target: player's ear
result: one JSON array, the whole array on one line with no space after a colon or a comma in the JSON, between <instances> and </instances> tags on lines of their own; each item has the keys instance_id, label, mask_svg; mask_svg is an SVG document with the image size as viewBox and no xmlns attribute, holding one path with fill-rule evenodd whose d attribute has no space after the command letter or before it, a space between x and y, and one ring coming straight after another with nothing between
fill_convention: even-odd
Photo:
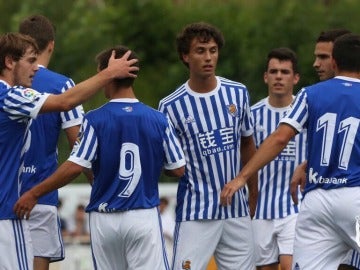
<instances>
[{"instance_id":1,"label":"player's ear","mask_svg":"<svg viewBox=\"0 0 360 270\"><path fill-rule=\"evenodd\" d=\"M331 62L332 60L332 67L335 72L336 75L338 73L338 69L337 64L334 58L332 58Z\"/></svg>"},{"instance_id":2,"label":"player's ear","mask_svg":"<svg viewBox=\"0 0 360 270\"><path fill-rule=\"evenodd\" d=\"M55 41L50 41L47 46L47 50L51 55L53 53L55 44Z\"/></svg>"},{"instance_id":3,"label":"player's ear","mask_svg":"<svg viewBox=\"0 0 360 270\"><path fill-rule=\"evenodd\" d=\"M12 70L14 66L16 63L16 62L10 55L6 55L8 56L5 56L5 67L10 70Z\"/></svg>"},{"instance_id":4,"label":"player's ear","mask_svg":"<svg viewBox=\"0 0 360 270\"><path fill-rule=\"evenodd\" d=\"M188 63L189 59L189 58L188 54L182 54L182 58L185 63Z\"/></svg>"},{"instance_id":5,"label":"player's ear","mask_svg":"<svg viewBox=\"0 0 360 270\"><path fill-rule=\"evenodd\" d=\"M269 83L268 82L268 76L267 72L264 72L264 76L263 76L265 84Z\"/></svg>"},{"instance_id":6,"label":"player's ear","mask_svg":"<svg viewBox=\"0 0 360 270\"><path fill-rule=\"evenodd\" d=\"M295 85L299 82L300 78L300 77L299 73L295 73L294 75L293 84Z\"/></svg>"}]
</instances>

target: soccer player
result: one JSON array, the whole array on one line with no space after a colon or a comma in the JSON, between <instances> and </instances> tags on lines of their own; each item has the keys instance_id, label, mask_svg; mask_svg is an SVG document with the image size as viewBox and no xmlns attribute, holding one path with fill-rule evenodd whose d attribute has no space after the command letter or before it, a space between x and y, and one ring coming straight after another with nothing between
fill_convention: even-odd
<instances>
[{"instance_id":1,"label":"soccer player","mask_svg":"<svg viewBox=\"0 0 360 270\"><path fill-rule=\"evenodd\" d=\"M21 182L19 178L23 162L23 154L29 147L31 133L28 132L30 121L41 113L57 111L67 111L86 101L113 78L120 77L137 76L130 72L138 70L137 66L132 67L136 60L126 60L130 52L120 59L114 59L113 54L110 60L109 68L59 95L41 93L29 88L33 78L38 68L37 62L38 48L36 42L31 37L18 33L8 33L0 36L0 140L0 172L0 251L1 255L0 264L0 269L33 269L33 255L28 224L17 218L13 210L14 205L19 197Z\"/></svg>"},{"instance_id":2,"label":"soccer player","mask_svg":"<svg viewBox=\"0 0 360 270\"><path fill-rule=\"evenodd\" d=\"M254 258L254 243L250 215L254 214L256 205L257 193L257 174L248 182L249 186L250 214L246 198L243 190L238 190L232 204L224 207L220 205L220 193L223 186L237 175L241 166L247 162L256 150L253 138L253 127L247 88L243 84L216 76L215 72L220 50L224 43L223 35L215 26L202 22L187 25L176 38L177 48L180 59L189 70L190 76L189 80L182 85L171 94L160 101L159 110L165 113L174 125L186 157L186 173L179 181L176 210L176 223L174 237L174 249L172 269L205 269L213 254L219 269L255 269Z\"/></svg>"},{"instance_id":3,"label":"soccer player","mask_svg":"<svg viewBox=\"0 0 360 270\"><path fill-rule=\"evenodd\" d=\"M298 94L288 114L280 122L279 126L262 144L254 156L242 170L239 176L231 182L226 184L221 194L221 204L226 205L232 202L234 192L241 188L249 177L255 172L277 156L292 138L304 128L307 128L308 144L308 151L307 180L300 212L297 219L295 236L293 262L293 269L336 269L342 261L350 248L360 251L359 231L360 187L359 175L360 171L360 134L359 130L360 98L360 35L352 34L345 34L335 40L332 55L336 77L302 89Z\"/></svg>"},{"instance_id":4,"label":"soccer player","mask_svg":"<svg viewBox=\"0 0 360 270\"><path fill-rule=\"evenodd\" d=\"M333 62L332 55L333 45L336 39L337 38L345 34L350 33L350 31L342 28L333 29L326 31L322 31L319 35L317 39L314 52L315 60L313 65L319 77L319 80L322 81L330 79L335 76L335 71L333 67L332 60ZM298 200L297 194L298 185L304 186L306 179L306 161L297 167L294 173L292 183L294 192L293 193L293 199L297 204ZM337 269L341 270L351 270L360 269L360 256L358 252L354 251L350 251L347 257L344 261L342 265Z\"/></svg>"},{"instance_id":5,"label":"soccer player","mask_svg":"<svg viewBox=\"0 0 360 270\"><path fill-rule=\"evenodd\" d=\"M81 127L79 137L68 160L63 163L49 178L31 189L22 196L16 204L14 209L18 216L29 216L30 211L41 196L68 183L81 173L83 169L92 167L94 175L90 201L86 209L90 214L90 229L94 269L157 269L162 270L169 269L165 249L161 226L160 215L158 208L159 202L158 181L163 167L168 175L178 177L184 175L185 165L184 154L178 141L173 127L165 115L145 105L137 100L133 91L133 78L113 79L104 88L105 96L111 100L101 107L86 114ZM123 46L119 46L103 51L97 56L98 70L103 70L108 66L107 60L114 49L118 58L123 55L129 50ZM136 59L136 55L132 53L129 58Z\"/></svg>"},{"instance_id":6,"label":"soccer player","mask_svg":"<svg viewBox=\"0 0 360 270\"><path fill-rule=\"evenodd\" d=\"M290 188L290 180L295 167L305 160L306 148L306 133L303 131L292 139L278 156L272 161L258 172L258 180L259 192L255 216L253 220L253 224L256 254L256 264L258 270L269 269L279 270L279 264L282 270L291 270L296 218L299 210L297 205L294 205L291 199ZM268 87L268 96L251 107L251 111L254 119L254 133L255 143L257 147L275 130L278 125L280 120L286 113L290 109L290 105L294 98L293 93L294 87L298 82L300 78L298 70L296 53L288 48L283 47L271 50L267 56L266 70L264 74L264 81Z\"/></svg>"},{"instance_id":7,"label":"soccer player","mask_svg":"<svg viewBox=\"0 0 360 270\"><path fill-rule=\"evenodd\" d=\"M31 137L30 146L24 157L24 165L21 177L22 184L21 189L21 193L23 193L53 173L56 169L58 165L57 145L59 136L61 129L64 129L71 148L75 142L83 116L83 107L80 105L70 111L64 112L56 112L40 115L31 123L30 130ZM58 261L64 259L64 251L57 209L58 201L58 191L56 190L39 199L28 222L32 239L34 258L34 269L39 270L48 270L50 262ZM39 15L34 15L24 19L19 26L19 32L30 36L34 38L38 46L39 50L38 60L39 68L34 77L32 83L32 88L41 93L46 93L59 94L74 86L74 82L69 78L48 69L47 68L54 50L55 42L55 29L52 23L45 16Z\"/></svg>"},{"instance_id":8,"label":"soccer player","mask_svg":"<svg viewBox=\"0 0 360 270\"><path fill-rule=\"evenodd\" d=\"M332 63L332 55L331 55L333 47L334 42L338 37L351 32L347 30L339 28L321 32L316 41L315 50L314 49L315 60L313 66L319 77L320 81L323 81L335 77L335 72Z\"/></svg>"}]
</instances>

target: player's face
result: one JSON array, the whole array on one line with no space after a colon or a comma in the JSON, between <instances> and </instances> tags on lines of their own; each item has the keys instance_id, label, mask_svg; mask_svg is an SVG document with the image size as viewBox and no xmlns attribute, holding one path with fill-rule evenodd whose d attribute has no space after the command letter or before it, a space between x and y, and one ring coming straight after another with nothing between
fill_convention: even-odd
<instances>
[{"instance_id":1,"label":"player's face","mask_svg":"<svg viewBox=\"0 0 360 270\"><path fill-rule=\"evenodd\" d=\"M14 85L19 85L27 87L30 87L32 83L33 78L35 74L38 69L37 60L37 55L32 48L28 48L25 53L15 64L13 72L14 78Z\"/></svg>"},{"instance_id":2,"label":"player's face","mask_svg":"<svg viewBox=\"0 0 360 270\"><path fill-rule=\"evenodd\" d=\"M215 72L219 54L218 47L217 43L212 39L206 43L200 42L199 38L195 38L192 42L190 48L189 53L184 55L183 56L184 61L188 63L191 77L197 76L195 77L205 78L215 76Z\"/></svg>"},{"instance_id":3,"label":"player's face","mask_svg":"<svg viewBox=\"0 0 360 270\"><path fill-rule=\"evenodd\" d=\"M293 95L293 89L294 85L298 83L299 79L299 74L294 73L292 63L291 61L281 61L275 58L273 58L269 61L267 70L264 74L264 81L268 86L269 94L285 96L286 95Z\"/></svg>"},{"instance_id":4,"label":"player's face","mask_svg":"<svg viewBox=\"0 0 360 270\"><path fill-rule=\"evenodd\" d=\"M332 59L333 42L318 42L315 47L314 56L315 54L315 60L313 66L315 69L319 77L320 81L323 81L331 78L335 76L335 74L332 62L333 57Z\"/></svg>"}]
</instances>

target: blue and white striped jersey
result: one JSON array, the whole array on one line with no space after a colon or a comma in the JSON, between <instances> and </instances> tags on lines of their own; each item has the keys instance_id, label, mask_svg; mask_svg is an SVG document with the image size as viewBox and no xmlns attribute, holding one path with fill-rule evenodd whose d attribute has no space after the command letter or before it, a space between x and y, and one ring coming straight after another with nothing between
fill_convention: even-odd
<instances>
[{"instance_id":1,"label":"blue and white striped jersey","mask_svg":"<svg viewBox=\"0 0 360 270\"><path fill-rule=\"evenodd\" d=\"M165 113L174 125L186 157L186 169L185 176L180 179L177 196L176 221L208 219L222 219L239 217L249 215L245 195L242 189L235 193L232 205L224 207L220 205L220 193L225 184L230 181L239 173L241 165L240 149L241 137L252 136L253 129L248 92L244 85L221 77L217 77L217 87L209 93L203 94L197 93L191 90L187 82L181 86L170 95L160 101L159 110Z\"/></svg>"},{"instance_id":2,"label":"blue and white striped jersey","mask_svg":"<svg viewBox=\"0 0 360 270\"><path fill-rule=\"evenodd\" d=\"M30 147L24 156L24 165L21 177L22 183L21 194L25 192L48 177L55 171L58 166L58 156L57 145L59 136L61 129L65 129L77 125L81 124L84 112L82 106L79 106L67 112L56 112L43 114L39 115L36 119L31 122L29 134L31 139ZM39 65L39 69L34 76L32 84L32 88L41 93L60 94L74 86L74 82L70 79L58 73L52 71ZM58 191L56 190L40 197L37 203L57 206L58 202Z\"/></svg>"},{"instance_id":3,"label":"blue and white striped jersey","mask_svg":"<svg viewBox=\"0 0 360 270\"><path fill-rule=\"evenodd\" d=\"M21 185L20 178L20 174L22 170L24 152L28 149L30 143L28 135L28 124L31 118L36 118L40 109L48 96L47 94L42 94L32 89L20 87L10 87L5 81L0 81L0 154L1 152L0 165L0 219L16 219L13 209L15 203L19 197Z\"/></svg>"},{"instance_id":4,"label":"blue and white striped jersey","mask_svg":"<svg viewBox=\"0 0 360 270\"><path fill-rule=\"evenodd\" d=\"M175 169L185 165L185 158L179 142L176 137L175 131L168 119L161 113L141 103L136 99L115 99L101 107L86 114L82 125L79 140L75 145L69 160L87 168L93 167L94 179L89 203L85 211L109 212L151 208L159 205L158 181L163 168L168 169Z\"/></svg>"},{"instance_id":5,"label":"blue and white striped jersey","mask_svg":"<svg viewBox=\"0 0 360 270\"><path fill-rule=\"evenodd\" d=\"M298 212L298 206L293 203L290 192L290 183L293 172L297 165L298 165L306 159L306 131L304 130L293 138L279 155L275 159L258 171L258 181L259 191L255 219L274 219L283 218L287 216ZM261 100L251 107L251 111L254 119L254 139L257 147L276 129L280 121L291 107L276 108L270 105L267 97Z\"/></svg>"},{"instance_id":6,"label":"blue and white striped jersey","mask_svg":"<svg viewBox=\"0 0 360 270\"><path fill-rule=\"evenodd\" d=\"M329 189L347 187L360 186L360 134L359 130L360 116L360 80L346 77L339 76L334 78L302 89L297 96L290 112L280 121L290 125L299 131L306 127L308 136L308 150L307 181L305 189L305 193L317 188Z\"/></svg>"}]
</instances>

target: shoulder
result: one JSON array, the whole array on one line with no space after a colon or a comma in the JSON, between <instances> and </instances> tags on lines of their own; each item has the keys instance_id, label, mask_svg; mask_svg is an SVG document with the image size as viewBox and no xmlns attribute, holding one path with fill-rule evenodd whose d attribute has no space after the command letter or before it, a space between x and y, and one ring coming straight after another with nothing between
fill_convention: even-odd
<instances>
[{"instance_id":1,"label":"shoulder","mask_svg":"<svg viewBox=\"0 0 360 270\"><path fill-rule=\"evenodd\" d=\"M15 86L11 88L10 87L8 94L10 96L20 98L24 101L22 102L30 102L36 99L42 93L40 93L36 90L31 88L27 88L20 86Z\"/></svg>"},{"instance_id":2,"label":"shoulder","mask_svg":"<svg viewBox=\"0 0 360 270\"><path fill-rule=\"evenodd\" d=\"M32 87L35 89L39 90L41 92L45 92L60 93L74 86L74 83L72 79L62 74L53 71L46 68L40 68L36 73L33 80Z\"/></svg>"},{"instance_id":3,"label":"shoulder","mask_svg":"<svg viewBox=\"0 0 360 270\"><path fill-rule=\"evenodd\" d=\"M251 110L254 111L255 111L262 108L266 106L266 98L264 98L260 100L253 105L251 106Z\"/></svg>"},{"instance_id":4,"label":"shoulder","mask_svg":"<svg viewBox=\"0 0 360 270\"><path fill-rule=\"evenodd\" d=\"M231 88L238 89L247 90L247 88L243 83L231 80L223 77L217 76L222 86L229 87L233 87Z\"/></svg>"},{"instance_id":5,"label":"shoulder","mask_svg":"<svg viewBox=\"0 0 360 270\"><path fill-rule=\"evenodd\" d=\"M39 68L35 75L35 79L37 77L46 77L55 79L60 81L64 81L71 80L70 78L64 75L46 68Z\"/></svg>"},{"instance_id":6,"label":"shoulder","mask_svg":"<svg viewBox=\"0 0 360 270\"><path fill-rule=\"evenodd\" d=\"M142 107L144 115L148 117L151 117L157 119L157 121L161 122L165 124L167 124L167 120L168 122L166 115L162 112L151 107L141 102L138 104Z\"/></svg>"},{"instance_id":7,"label":"shoulder","mask_svg":"<svg viewBox=\"0 0 360 270\"><path fill-rule=\"evenodd\" d=\"M186 86L187 85L183 84L180 86L174 91L169 95L160 100L159 105L160 106L166 106L173 103L174 102L182 98L187 93Z\"/></svg>"}]
</instances>

